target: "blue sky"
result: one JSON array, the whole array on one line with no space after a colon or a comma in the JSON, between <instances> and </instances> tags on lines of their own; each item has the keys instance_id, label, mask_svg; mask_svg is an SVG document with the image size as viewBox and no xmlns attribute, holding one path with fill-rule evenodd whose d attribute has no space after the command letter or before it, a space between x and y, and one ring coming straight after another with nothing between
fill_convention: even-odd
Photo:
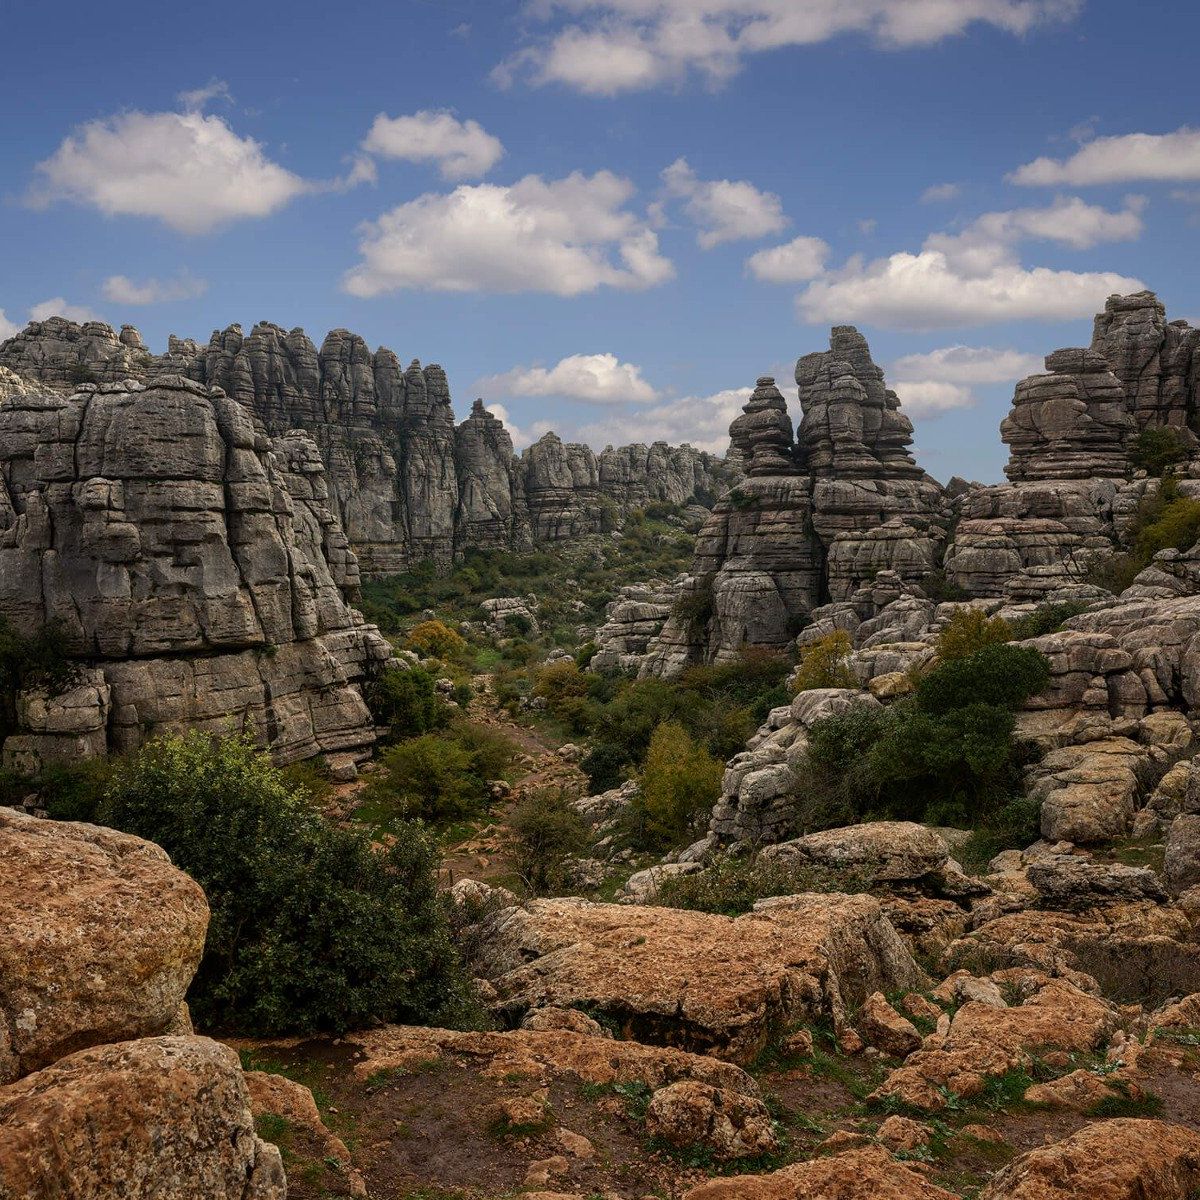
<instances>
[{"instance_id":1,"label":"blue sky","mask_svg":"<svg viewBox=\"0 0 1200 1200\"><path fill-rule=\"evenodd\" d=\"M761 373L777 373L791 399L794 358L825 345L830 323L859 324L915 420L919 460L935 475L999 479L1006 454L996 431L1016 381L1053 348L1088 342L1091 315L1110 291L1139 281L1158 290L1172 318L1199 318L1200 142L1195 46L1200 43L1200 6L1159 0L703 0L469 0L178 6L129 1L120 7L17 5L5 18L7 65L0 87L8 122L0 153L0 332L52 311L136 324L154 351L173 333L200 338L232 322L302 325L316 341L335 326L447 369L460 417L480 393L528 439L549 428L597 444L664 437L718 448L742 394Z\"/></svg>"}]
</instances>

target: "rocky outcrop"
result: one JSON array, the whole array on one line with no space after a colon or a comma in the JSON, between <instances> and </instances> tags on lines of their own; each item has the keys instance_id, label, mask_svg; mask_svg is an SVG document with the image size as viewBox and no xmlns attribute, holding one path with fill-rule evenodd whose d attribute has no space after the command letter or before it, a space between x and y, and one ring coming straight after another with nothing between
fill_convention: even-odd
<instances>
[{"instance_id":1,"label":"rocky outcrop","mask_svg":"<svg viewBox=\"0 0 1200 1200\"><path fill-rule=\"evenodd\" d=\"M734 919L697 912L562 900L538 900L503 909L486 919L475 942L482 948L474 969L495 988L497 1009L512 1016L540 1006L580 1007L618 1022L631 1038L715 1054L733 1061L749 1061L761 1050L772 1029L789 1022L829 1019L841 1025L848 1009L874 991L914 986L922 975L875 899L864 896L808 895L767 902L761 911Z\"/></svg>"},{"instance_id":2,"label":"rocky outcrop","mask_svg":"<svg viewBox=\"0 0 1200 1200\"><path fill-rule=\"evenodd\" d=\"M308 435L294 430L272 441L244 406L220 391L178 376L160 376L155 383L85 384L75 394L14 397L0 407L0 614L26 633L54 621L68 654L91 664L78 689L64 697L22 697L28 727L5 743L6 761L25 770L78 753L82 742L106 729L109 746L128 751L162 729L248 730L283 762L325 753L353 758L368 753L375 733L358 685L392 655L387 642L350 606L358 591L358 564L330 507L320 456Z\"/></svg>"},{"instance_id":3,"label":"rocky outcrop","mask_svg":"<svg viewBox=\"0 0 1200 1200\"><path fill-rule=\"evenodd\" d=\"M163 375L177 375L222 391L248 408L274 438L304 428L316 443L327 475L330 504L368 577L394 573L428 558L444 566L468 546L523 547L531 542L564 540L595 532L631 511L656 501L677 504L696 499L708 506L735 475L719 459L688 446L640 445L606 449L598 457L585 445L565 444L551 434L514 459L510 435L480 401L456 428L443 368L413 361L406 370L386 347L372 352L362 338L341 328L328 334L319 350L303 331L261 322L246 335L238 324L213 333L207 345L171 336L166 354L152 355L132 325L119 333L96 321L81 326L58 317L34 323L0 346L0 399L8 392L8 371L39 387L66 393L84 383L147 382Z\"/></svg>"}]
</instances>

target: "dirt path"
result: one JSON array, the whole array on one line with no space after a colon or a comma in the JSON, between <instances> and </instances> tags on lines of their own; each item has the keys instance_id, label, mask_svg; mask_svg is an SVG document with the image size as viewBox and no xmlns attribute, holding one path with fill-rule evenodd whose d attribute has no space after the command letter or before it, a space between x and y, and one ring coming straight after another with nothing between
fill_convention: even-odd
<instances>
[{"instance_id":1,"label":"dirt path","mask_svg":"<svg viewBox=\"0 0 1200 1200\"><path fill-rule=\"evenodd\" d=\"M515 806L528 794L544 788L561 787L583 791L588 782L579 767L561 755L559 749L545 733L514 722L497 704L490 675L479 675L472 678L473 697L467 711L470 721L499 731L519 746L521 751L509 794L494 805L483 822L465 839L447 847L444 853L440 875L441 885L448 887L465 878L494 883L513 879L515 872L511 848L511 831L507 821Z\"/></svg>"}]
</instances>

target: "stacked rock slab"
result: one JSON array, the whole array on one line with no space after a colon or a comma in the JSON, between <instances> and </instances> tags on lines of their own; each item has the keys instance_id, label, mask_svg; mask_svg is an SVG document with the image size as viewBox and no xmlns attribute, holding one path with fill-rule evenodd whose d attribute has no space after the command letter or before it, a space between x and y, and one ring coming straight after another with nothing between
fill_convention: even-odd
<instances>
[{"instance_id":1,"label":"stacked rock slab","mask_svg":"<svg viewBox=\"0 0 1200 1200\"><path fill-rule=\"evenodd\" d=\"M719 662L734 659L744 645L780 648L788 643L821 596L822 550L813 530L812 481L798 465L786 403L773 378L764 376L730 428L731 443L746 471L746 477L719 501L698 536L691 572L683 584L672 615L648 650L640 673L664 676L674 674L696 659Z\"/></svg>"},{"instance_id":2,"label":"stacked rock slab","mask_svg":"<svg viewBox=\"0 0 1200 1200\"><path fill-rule=\"evenodd\" d=\"M59 317L34 323L0 346L0 399L6 393L7 372L64 393L84 382L147 381L165 372L219 388L248 407L274 437L299 426L313 436L325 465L333 507L368 576L390 575L428 558L443 566L471 545L523 548L532 540L563 540L601 531L607 516L617 517L656 500L674 503L717 495L734 475L720 460L687 446L636 445L595 454L586 446L563 443L550 434L516 460L504 426L480 406L456 430L446 376L441 367L414 362L406 369L388 348L371 351L361 336L335 329L318 349L303 331L261 322L247 336L237 324L214 333L206 345L172 336L165 355L151 355L132 325L117 333L99 321L78 325Z\"/></svg>"},{"instance_id":3,"label":"stacked rock slab","mask_svg":"<svg viewBox=\"0 0 1200 1200\"><path fill-rule=\"evenodd\" d=\"M1001 424L1001 435L1012 451L1006 470L1010 484L970 490L962 499L954 543L945 557L947 576L974 596L1006 595L1016 599L1038 599L1066 585L1081 583L1095 554L1112 550L1122 512L1132 510L1146 483L1129 481L1128 443L1139 430L1124 385L1098 350L1064 349L1046 357L1046 373L1027 378L1017 385L1012 411Z\"/></svg>"},{"instance_id":4,"label":"stacked rock slab","mask_svg":"<svg viewBox=\"0 0 1200 1200\"><path fill-rule=\"evenodd\" d=\"M243 405L217 390L178 376L161 376L149 387L134 381L84 386L71 397L47 393L10 398L0 408L0 615L28 634L53 621L69 654L90 664L67 695L21 697L26 729L5 741L5 763L34 771L47 761L108 748L127 752L163 730L248 731L284 762L324 753L352 760L368 753L375 735L359 684L391 657L387 641L351 607L359 582L357 562L330 507L321 457L310 437L296 430L272 441Z\"/></svg>"},{"instance_id":5,"label":"stacked rock slab","mask_svg":"<svg viewBox=\"0 0 1200 1200\"><path fill-rule=\"evenodd\" d=\"M918 581L936 570L945 538L946 513L942 489L913 460L910 449L914 431L894 392L886 388L882 369L873 362L866 339L852 325L833 328L828 351L806 355L798 361L795 372L803 414L797 441L804 462L813 476L813 525L827 553L827 585L830 600L845 600L882 570L895 571L902 579Z\"/></svg>"}]
</instances>

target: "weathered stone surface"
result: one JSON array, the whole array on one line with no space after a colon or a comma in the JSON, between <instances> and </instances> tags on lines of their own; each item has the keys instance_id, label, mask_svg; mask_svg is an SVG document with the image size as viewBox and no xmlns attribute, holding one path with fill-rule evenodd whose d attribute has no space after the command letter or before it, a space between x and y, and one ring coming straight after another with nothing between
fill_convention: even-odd
<instances>
[{"instance_id":1,"label":"weathered stone surface","mask_svg":"<svg viewBox=\"0 0 1200 1200\"><path fill-rule=\"evenodd\" d=\"M1030 882L1038 891L1039 907L1068 911L1083 911L1106 903L1148 900L1160 901L1167 899L1157 875L1148 868L1127 866L1119 863L1098 863L1073 855L1049 855L1032 862L1026 872Z\"/></svg>"},{"instance_id":2,"label":"weathered stone surface","mask_svg":"<svg viewBox=\"0 0 1200 1200\"><path fill-rule=\"evenodd\" d=\"M931 1183L914 1167L896 1160L882 1147L870 1146L786 1167L769 1175L748 1175L706 1182L685 1192L682 1200L955 1200L954 1195Z\"/></svg>"},{"instance_id":3,"label":"weathered stone surface","mask_svg":"<svg viewBox=\"0 0 1200 1200\"><path fill-rule=\"evenodd\" d=\"M81 1050L0 1089L0 1195L6 1199L67 1196L75 1200L106 1200L119 1195L150 1200L282 1200L288 1194L279 1151L256 1136L242 1073L235 1052L205 1037L150 1037Z\"/></svg>"},{"instance_id":4,"label":"weathered stone surface","mask_svg":"<svg viewBox=\"0 0 1200 1200\"><path fill-rule=\"evenodd\" d=\"M202 956L209 909L200 886L171 864L164 850L142 839L91 825L40 820L0 807L0 907L5 935L0 939L0 1083L8 1082L85 1046L169 1032L179 1020L186 990Z\"/></svg>"},{"instance_id":5,"label":"weathered stone surface","mask_svg":"<svg viewBox=\"0 0 1200 1200\"><path fill-rule=\"evenodd\" d=\"M915 1026L892 1007L881 992L871 994L860 1011L856 1024L858 1031L866 1042L888 1055L902 1058L921 1047L922 1039Z\"/></svg>"},{"instance_id":6,"label":"weathered stone surface","mask_svg":"<svg viewBox=\"0 0 1200 1200\"><path fill-rule=\"evenodd\" d=\"M476 973L491 981L504 1012L517 1013L546 1004L604 1012L641 1040L715 1052L734 1061L747 1061L763 1047L769 1030L780 1023L822 1017L841 1023L847 1006L861 1001L872 991L904 987L922 975L875 900L865 896L806 895L765 902L759 911L734 919L691 911L593 903L575 899L535 900L488 917L480 931Z\"/></svg>"},{"instance_id":7,"label":"weathered stone surface","mask_svg":"<svg viewBox=\"0 0 1200 1200\"><path fill-rule=\"evenodd\" d=\"M1083 1196L1098 1200L1188 1200L1200 1185L1200 1134L1185 1127L1155 1120L1115 1119L1090 1123L1065 1140L1030 1151L1002 1170L985 1189L980 1200L1063 1200Z\"/></svg>"},{"instance_id":8,"label":"weathered stone surface","mask_svg":"<svg viewBox=\"0 0 1200 1200\"><path fill-rule=\"evenodd\" d=\"M620 589L617 598L607 604L605 622L597 628L591 639L598 648L590 663L591 669L599 672L636 671L640 668L650 642L659 636L672 611L678 584L673 585L660 581L649 581L644 584L629 585Z\"/></svg>"},{"instance_id":9,"label":"weathered stone surface","mask_svg":"<svg viewBox=\"0 0 1200 1200\"><path fill-rule=\"evenodd\" d=\"M1169 828L1165 852L1164 879L1169 890L1176 895L1200 883L1200 814L1187 813L1175 817Z\"/></svg>"},{"instance_id":10,"label":"weathered stone surface","mask_svg":"<svg viewBox=\"0 0 1200 1200\"><path fill-rule=\"evenodd\" d=\"M131 381L88 388L69 397L14 397L0 409L0 613L23 631L57 620L68 654L99 661L75 693L50 700L36 695L23 698L24 733L8 750L11 760L34 769L46 760L101 748L100 730L107 728L111 746L127 751L164 728L248 729L284 762L324 752L367 752L375 736L358 684L392 655L386 641L350 606L358 591L358 563L329 507L321 460L310 438L296 430L271 442L239 402L178 376L163 376L150 388Z\"/></svg>"},{"instance_id":11,"label":"weathered stone surface","mask_svg":"<svg viewBox=\"0 0 1200 1200\"><path fill-rule=\"evenodd\" d=\"M939 835L927 827L910 822L882 821L821 831L768 848L763 853L786 861L860 872L867 881L884 884L917 883L942 870L949 858L949 848Z\"/></svg>"},{"instance_id":12,"label":"weathered stone surface","mask_svg":"<svg viewBox=\"0 0 1200 1200\"><path fill-rule=\"evenodd\" d=\"M761 1100L736 1092L730 1092L694 1081L681 1081L659 1089L651 1096L646 1113L646 1134L678 1147L706 1147L721 1161L773 1153L780 1147L771 1114Z\"/></svg>"}]
</instances>

